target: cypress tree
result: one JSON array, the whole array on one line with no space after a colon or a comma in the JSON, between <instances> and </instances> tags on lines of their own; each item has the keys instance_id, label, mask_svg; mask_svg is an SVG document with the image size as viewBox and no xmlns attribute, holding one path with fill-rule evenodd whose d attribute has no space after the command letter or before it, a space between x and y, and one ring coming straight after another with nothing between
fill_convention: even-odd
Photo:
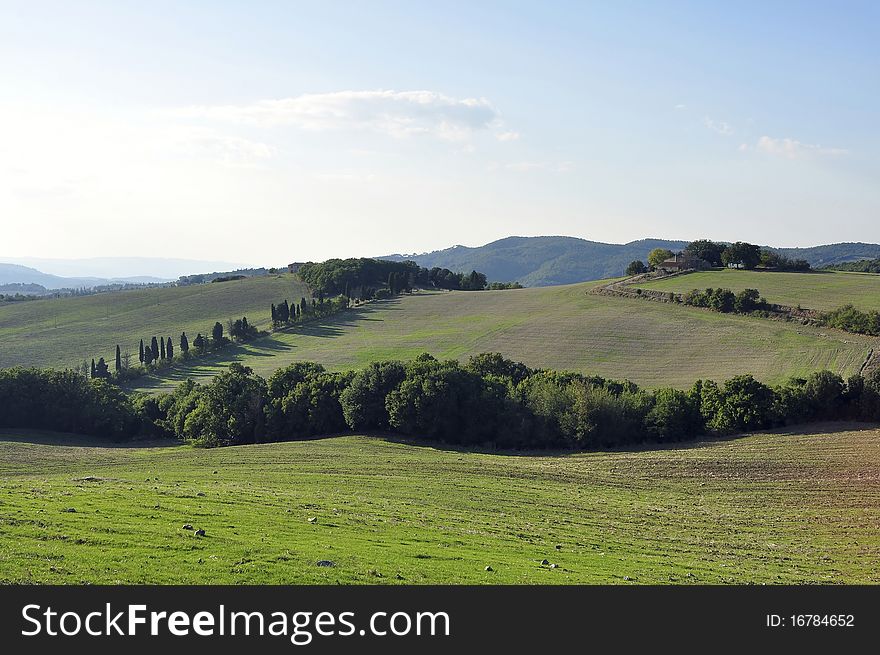
<instances>
[{"instance_id":1,"label":"cypress tree","mask_svg":"<svg viewBox=\"0 0 880 655\"><path fill-rule=\"evenodd\" d=\"M96 372L95 360L92 357L91 364L91 378L95 378Z\"/></svg>"},{"instance_id":2,"label":"cypress tree","mask_svg":"<svg viewBox=\"0 0 880 655\"><path fill-rule=\"evenodd\" d=\"M116 347L115 360L115 370L118 374L120 372L122 367L120 346L117 343Z\"/></svg>"},{"instance_id":3,"label":"cypress tree","mask_svg":"<svg viewBox=\"0 0 880 655\"><path fill-rule=\"evenodd\" d=\"M185 353L189 351L189 347L188 339L184 331L180 338L180 347L182 352Z\"/></svg>"},{"instance_id":4,"label":"cypress tree","mask_svg":"<svg viewBox=\"0 0 880 655\"><path fill-rule=\"evenodd\" d=\"M159 355L159 351L158 340L154 335L151 340L150 348L152 355L152 360L158 359Z\"/></svg>"},{"instance_id":5,"label":"cypress tree","mask_svg":"<svg viewBox=\"0 0 880 655\"><path fill-rule=\"evenodd\" d=\"M94 376L100 378L109 378L108 366L105 361L103 357L100 357L95 367L95 372Z\"/></svg>"},{"instance_id":6,"label":"cypress tree","mask_svg":"<svg viewBox=\"0 0 880 655\"><path fill-rule=\"evenodd\" d=\"M144 364L148 366L155 360L155 356L150 346L146 346L144 350Z\"/></svg>"},{"instance_id":7,"label":"cypress tree","mask_svg":"<svg viewBox=\"0 0 880 655\"><path fill-rule=\"evenodd\" d=\"M212 337L216 345L221 345L223 337L223 326L219 321L215 323L215 324L212 330Z\"/></svg>"},{"instance_id":8,"label":"cypress tree","mask_svg":"<svg viewBox=\"0 0 880 655\"><path fill-rule=\"evenodd\" d=\"M275 304L273 303L271 306L271 320L273 325L277 325L279 321L278 315L277 313Z\"/></svg>"},{"instance_id":9,"label":"cypress tree","mask_svg":"<svg viewBox=\"0 0 880 655\"><path fill-rule=\"evenodd\" d=\"M166 349L165 342L164 338L160 338L160 353L161 359L165 359L166 357Z\"/></svg>"},{"instance_id":10,"label":"cypress tree","mask_svg":"<svg viewBox=\"0 0 880 655\"><path fill-rule=\"evenodd\" d=\"M278 320L282 323L288 323L291 317L290 308L286 299L279 305L278 310Z\"/></svg>"},{"instance_id":11,"label":"cypress tree","mask_svg":"<svg viewBox=\"0 0 880 655\"><path fill-rule=\"evenodd\" d=\"M301 313L305 313L307 310L307 303L305 298L301 297L300 307Z\"/></svg>"},{"instance_id":12,"label":"cypress tree","mask_svg":"<svg viewBox=\"0 0 880 655\"><path fill-rule=\"evenodd\" d=\"M145 359L144 344L143 339L140 340L139 353L139 359L140 363L144 363Z\"/></svg>"},{"instance_id":13,"label":"cypress tree","mask_svg":"<svg viewBox=\"0 0 880 655\"><path fill-rule=\"evenodd\" d=\"M391 295L395 295L396 274L392 271L389 275L388 280L388 285Z\"/></svg>"},{"instance_id":14,"label":"cypress tree","mask_svg":"<svg viewBox=\"0 0 880 655\"><path fill-rule=\"evenodd\" d=\"M173 358L173 353L174 349L172 341L170 337L167 337L167 341L166 348L167 357L169 360Z\"/></svg>"}]
</instances>

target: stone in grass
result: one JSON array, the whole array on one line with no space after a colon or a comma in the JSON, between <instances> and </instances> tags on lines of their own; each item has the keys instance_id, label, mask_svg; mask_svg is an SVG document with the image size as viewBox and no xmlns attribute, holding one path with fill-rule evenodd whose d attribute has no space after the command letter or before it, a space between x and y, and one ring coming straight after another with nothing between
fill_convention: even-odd
<instances>
[{"instance_id":1,"label":"stone in grass","mask_svg":"<svg viewBox=\"0 0 880 655\"><path fill-rule=\"evenodd\" d=\"M556 550L558 551L562 550L562 546L563 547L561 544L557 544L555 547Z\"/></svg>"},{"instance_id":2,"label":"stone in grass","mask_svg":"<svg viewBox=\"0 0 880 655\"><path fill-rule=\"evenodd\" d=\"M546 559L544 559L541 561L541 565L544 566L549 566L550 564L550 562Z\"/></svg>"},{"instance_id":3,"label":"stone in grass","mask_svg":"<svg viewBox=\"0 0 880 655\"><path fill-rule=\"evenodd\" d=\"M187 530L192 530L194 529L192 525L190 524L184 524L182 527L182 529Z\"/></svg>"},{"instance_id":4,"label":"stone in grass","mask_svg":"<svg viewBox=\"0 0 880 655\"><path fill-rule=\"evenodd\" d=\"M554 563L555 564L551 564L549 568L554 569L558 568L559 566L558 564Z\"/></svg>"},{"instance_id":5,"label":"stone in grass","mask_svg":"<svg viewBox=\"0 0 880 655\"><path fill-rule=\"evenodd\" d=\"M486 566L484 570L487 572L493 572L494 569L490 566Z\"/></svg>"},{"instance_id":6,"label":"stone in grass","mask_svg":"<svg viewBox=\"0 0 880 655\"><path fill-rule=\"evenodd\" d=\"M197 495L197 497L205 497L206 494L203 492L199 492L195 495Z\"/></svg>"},{"instance_id":7,"label":"stone in grass","mask_svg":"<svg viewBox=\"0 0 880 655\"><path fill-rule=\"evenodd\" d=\"M200 529L195 532L196 537L197 536L203 537L206 536L206 532L204 529Z\"/></svg>"},{"instance_id":8,"label":"stone in grass","mask_svg":"<svg viewBox=\"0 0 880 655\"><path fill-rule=\"evenodd\" d=\"M316 562L316 566L321 567L334 567L336 563L330 560L320 560Z\"/></svg>"},{"instance_id":9,"label":"stone in grass","mask_svg":"<svg viewBox=\"0 0 880 655\"><path fill-rule=\"evenodd\" d=\"M318 521L317 517L310 517L309 519L308 517L308 522L313 524L318 522L316 521Z\"/></svg>"},{"instance_id":10,"label":"stone in grass","mask_svg":"<svg viewBox=\"0 0 880 655\"><path fill-rule=\"evenodd\" d=\"M63 514L64 513L76 513L77 510L74 508L66 508L61 510Z\"/></svg>"}]
</instances>

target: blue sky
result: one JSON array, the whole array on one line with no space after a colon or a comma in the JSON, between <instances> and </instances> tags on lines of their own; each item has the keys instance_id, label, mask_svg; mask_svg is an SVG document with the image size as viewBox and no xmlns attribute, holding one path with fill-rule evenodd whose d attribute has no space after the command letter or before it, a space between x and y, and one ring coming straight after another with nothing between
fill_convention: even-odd
<instances>
[{"instance_id":1,"label":"blue sky","mask_svg":"<svg viewBox=\"0 0 880 655\"><path fill-rule=\"evenodd\" d=\"M254 264L428 250L457 244L476 245L508 235L564 234L614 243L645 237L740 239L788 247L839 241L880 241L880 167L877 122L880 93L880 7L875 3L692 3L140 2L88 3L0 2L0 255L58 257L115 255L211 258ZM159 245L151 233L169 235Z\"/></svg>"}]
</instances>

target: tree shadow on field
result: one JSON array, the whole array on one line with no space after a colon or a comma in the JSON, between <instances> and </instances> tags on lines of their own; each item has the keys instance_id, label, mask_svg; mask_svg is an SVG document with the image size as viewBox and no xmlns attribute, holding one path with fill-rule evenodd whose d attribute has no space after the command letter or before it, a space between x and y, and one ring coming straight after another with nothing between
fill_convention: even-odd
<instances>
[{"instance_id":1,"label":"tree shadow on field","mask_svg":"<svg viewBox=\"0 0 880 655\"><path fill-rule=\"evenodd\" d=\"M295 343L287 343L278 338L279 335L302 336L329 339L341 336L350 328L364 322L384 322L384 318L373 316L378 312L400 311L400 298L393 298L351 308L325 318L295 325L244 343L232 343L217 351L135 379L123 384L123 388L149 392L190 379L197 381L214 377L221 369L225 369L232 363L240 363L248 359L271 357L296 348Z\"/></svg>"},{"instance_id":2,"label":"tree shadow on field","mask_svg":"<svg viewBox=\"0 0 880 655\"><path fill-rule=\"evenodd\" d=\"M483 446L469 446L417 439L387 432L360 432L359 435L374 437L388 442L452 453L495 455L510 457L543 457L562 458L593 453L623 453L701 449L758 435L797 436L813 436L860 431L880 431L880 424L848 421L839 421L787 426L783 428L765 430L714 437L708 435L692 441L657 443L630 444L625 446L587 449L525 449L521 450ZM352 436L350 432L334 436Z\"/></svg>"},{"instance_id":3,"label":"tree shadow on field","mask_svg":"<svg viewBox=\"0 0 880 655\"><path fill-rule=\"evenodd\" d=\"M7 443L17 443L39 445L50 445L76 447L129 449L179 447L182 443L169 439L149 439L120 442L93 436L71 433L24 429L0 429L0 444Z\"/></svg>"}]
</instances>

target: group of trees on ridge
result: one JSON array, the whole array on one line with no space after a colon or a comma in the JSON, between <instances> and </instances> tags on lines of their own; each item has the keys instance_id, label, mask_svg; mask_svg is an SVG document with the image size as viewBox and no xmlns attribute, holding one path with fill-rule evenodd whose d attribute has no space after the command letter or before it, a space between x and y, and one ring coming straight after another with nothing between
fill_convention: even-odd
<instances>
[{"instance_id":1,"label":"group of trees on ridge","mask_svg":"<svg viewBox=\"0 0 880 655\"><path fill-rule=\"evenodd\" d=\"M822 268L824 270L829 270L855 272L874 273L880 273L880 258L875 259L865 259L857 261L830 265Z\"/></svg>"},{"instance_id":2,"label":"group of trees on ridge","mask_svg":"<svg viewBox=\"0 0 880 655\"><path fill-rule=\"evenodd\" d=\"M0 427L51 429L129 440L137 435L171 437L204 447L298 439L347 431L388 431L414 438L466 445L486 445L503 448L561 448L584 449L650 442L671 442L800 423L841 419L880 421L880 371L866 379L857 375L846 380L826 370L772 388L745 374L722 383L700 379L687 391L667 387L648 392L634 384L574 373L533 369L495 353L476 355L464 363L438 360L426 353L407 363L396 361L376 362L359 371L329 372L316 363L298 362L275 372L267 381L237 363L203 386L187 379L170 394L129 396L105 379L90 380L77 372L15 368L0 371Z\"/></svg>"},{"instance_id":3,"label":"group of trees on ridge","mask_svg":"<svg viewBox=\"0 0 880 655\"><path fill-rule=\"evenodd\" d=\"M184 330L179 337L179 353L175 354L175 347L171 337L153 337L147 341L140 339L137 357L139 366L132 363L133 353L122 351L118 343L115 348L115 360L112 374L109 365L102 356L97 361L93 358L90 366L85 361L76 371L95 379L114 379L118 381L132 379L152 370L169 366L176 361L184 361L224 347L233 341L244 342L258 337L262 333L244 317L237 319L228 319L226 330L228 337L224 333L224 325L218 321L213 325L210 337L198 333L193 341L191 350L189 338Z\"/></svg>"},{"instance_id":4,"label":"group of trees on ridge","mask_svg":"<svg viewBox=\"0 0 880 655\"><path fill-rule=\"evenodd\" d=\"M802 259L792 259L772 250L744 242L737 242L728 244L701 239L689 243L680 254L686 254L691 256L705 267L731 267L749 270L759 267L780 271L810 271L810 263ZM645 273L660 266L662 262L676 255L670 249L656 248L648 254L647 265L639 260L635 260L628 265L625 273L630 276Z\"/></svg>"},{"instance_id":5,"label":"group of trees on ridge","mask_svg":"<svg viewBox=\"0 0 880 655\"><path fill-rule=\"evenodd\" d=\"M299 276L314 292L329 295L340 294L349 298L370 299L363 291L387 288L392 295L404 291L408 292L417 287L453 290L484 290L487 286L486 275L475 271L468 273L456 273L448 269L436 267L429 269L421 267L413 261L398 262L368 258L351 258L347 259L332 259L319 263L305 263L298 269Z\"/></svg>"}]
</instances>

